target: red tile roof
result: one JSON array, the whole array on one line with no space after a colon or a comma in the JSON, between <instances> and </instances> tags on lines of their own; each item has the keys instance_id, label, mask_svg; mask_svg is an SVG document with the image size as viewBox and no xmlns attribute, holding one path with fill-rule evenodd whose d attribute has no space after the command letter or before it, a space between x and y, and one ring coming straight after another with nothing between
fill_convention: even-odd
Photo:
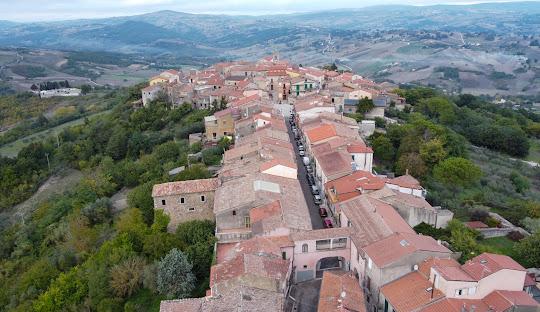
<instances>
[{"instance_id":1,"label":"red tile roof","mask_svg":"<svg viewBox=\"0 0 540 312\"><path fill-rule=\"evenodd\" d=\"M260 169L261 173L267 170L276 166L281 165L293 169L297 170L297 166L294 162L279 158L276 158L261 164Z\"/></svg>"},{"instance_id":2,"label":"red tile roof","mask_svg":"<svg viewBox=\"0 0 540 312\"><path fill-rule=\"evenodd\" d=\"M380 268L384 267L406 256L419 251L427 251L451 254L451 251L447 248L439 244L431 237L422 235L405 233L397 233L382 240L374 243L363 248L364 250L376 265Z\"/></svg>"},{"instance_id":3,"label":"red tile roof","mask_svg":"<svg viewBox=\"0 0 540 312\"><path fill-rule=\"evenodd\" d=\"M334 126L329 124L324 124L319 127L311 129L307 131L306 132L307 137L308 137L311 144L315 143L319 141L333 137L337 135L336 130Z\"/></svg>"},{"instance_id":4,"label":"red tile roof","mask_svg":"<svg viewBox=\"0 0 540 312\"><path fill-rule=\"evenodd\" d=\"M269 204L254 208L251 209L249 213L250 217L250 222L253 223L257 222L266 218L278 215L281 215L282 211L281 204L279 200L270 203Z\"/></svg>"},{"instance_id":5,"label":"red tile roof","mask_svg":"<svg viewBox=\"0 0 540 312\"><path fill-rule=\"evenodd\" d=\"M412 176L410 175L404 175L393 179L389 179L387 183L397 185L401 187L415 189L422 189L422 187L419 181Z\"/></svg>"},{"instance_id":6,"label":"red tile roof","mask_svg":"<svg viewBox=\"0 0 540 312\"><path fill-rule=\"evenodd\" d=\"M317 312L348 312L350 311L361 312L366 312L366 306L363 292L357 279L349 273L341 271L325 271L323 274Z\"/></svg>"},{"instance_id":7,"label":"red tile roof","mask_svg":"<svg viewBox=\"0 0 540 312\"><path fill-rule=\"evenodd\" d=\"M398 279L383 286L380 290L384 296L396 311L401 312L408 312L413 311L439 299L444 297L444 295L439 289L434 289L432 283L418 272L412 272Z\"/></svg>"},{"instance_id":8,"label":"red tile roof","mask_svg":"<svg viewBox=\"0 0 540 312\"><path fill-rule=\"evenodd\" d=\"M350 153L373 153L373 150L368 146L364 144L353 144L347 146L347 151Z\"/></svg>"},{"instance_id":9,"label":"red tile roof","mask_svg":"<svg viewBox=\"0 0 540 312\"><path fill-rule=\"evenodd\" d=\"M477 280L479 280L503 269L515 270L520 271L525 271L525 269L518 263L510 257L505 255L500 255L488 253L484 253L466 262L462 267L464 271Z\"/></svg>"},{"instance_id":10,"label":"red tile roof","mask_svg":"<svg viewBox=\"0 0 540 312\"><path fill-rule=\"evenodd\" d=\"M215 191L219 184L219 180L216 178L209 179L204 179L172 182L154 185L152 192L152 197L156 197L176 195L191 193L208 192Z\"/></svg>"},{"instance_id":11,"label":"red tile roof","mask_svg":"<svg viewBox=\"0 0 540 312\"><path fill-rule=\"evenodd\" d=\"M420 263L419 264L419 272L425 276L427 279L430 275L430 272L432 267L456 267L460 268L461 264L455 260L450 258L435 258L431 257L427 259L426 259Z\"/></svg>"},{"instance_id":12,"label":"red tile roof","mask_svg":"<svg viewBox=\"0 0 540 312\"><path fill-rule=\"evenodd\" d=\"M488 306L493 307L497 311L506 311L513 306L526 306L537 307L539 306L538 302L533 299L530 295L523 291L512 291L496 290L486 296L483 300Z\"/></svg>"},{"instance_id":13,"label":"red tile roof","mask_svg":"<svg viewBox=\"0 0 540 312\"><path fill-rule=\"evenodd\" d=\"M351 174L326 183L325 187L327 194L335 194L335 202L340 202L361 195L363 191L378 190L383 188L385 184L385 180L377 177L368 171L356 171Z\"/></svg>"}]
</instances>

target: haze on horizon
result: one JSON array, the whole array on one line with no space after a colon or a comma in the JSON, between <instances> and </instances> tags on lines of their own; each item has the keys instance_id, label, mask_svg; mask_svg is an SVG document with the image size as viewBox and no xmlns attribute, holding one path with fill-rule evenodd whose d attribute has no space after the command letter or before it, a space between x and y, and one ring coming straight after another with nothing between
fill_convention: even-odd
<instances>
[{"instance_id":1,"label":"haze on horizon","mask_svg":"<svg viewBox=\"0 0 540 312\"><path fill-rule=\"evenodd\" d=\"M290 13L304 12L348 8L359 8L368 6L393 4L400 5L421 5L419 6L442 4L470 4L488 2L520 2L515 0L504 1L498 0L489 1L445 0L441 1L427 0L337 0L330 2L326 0L273 0L271 7L266 3L249 0L216 0L200 1L178 0L119 0L115 1L105 0L53 0L46 2L35 0L27 0L19 2L0 1L0 20L5 20L21 22L49 21L88 18L102 18L116 16L124 16L147 13L164 10L170 10L192 13L243 15L256 15Z\"/></svg>"}]
</instances>

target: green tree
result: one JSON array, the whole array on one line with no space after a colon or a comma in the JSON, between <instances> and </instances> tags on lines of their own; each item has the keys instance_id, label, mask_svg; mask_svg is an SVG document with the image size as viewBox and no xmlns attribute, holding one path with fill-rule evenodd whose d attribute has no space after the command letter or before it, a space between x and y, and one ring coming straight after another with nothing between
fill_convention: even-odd
<instances>
[{"instance_id":1,"label":"green tree","mask_svg":"<svg viewBox=\"0 0 540 312\"><path fill-rule=\"evenodd\" d=\"M154 182L150 181L140 185L136 187L128 193L128 204L130 207L137 208L141 211L144 218L145 224L152 224L154 217L154 204L152 196L152 190Z\"/></svg>"},{"instance_id":2,"label":"green tree","mask_svg":"<svg viewBox=\"0 0 540 312\"><path fill-rule=\"evenodd\" d=\"M530 188L530 183L528 179L517 172L513 171L510 175L510 180L514 186L517 193L523 193L526 191Z\"/></svg>"},{"instance_id":3,"label":"green tree","mask_svg":"<svg viewBox=\"0 0 540 312\"><path fill-rule=\"evenodd\" d=\"M437 164L441 161L448 155L444 148L443 144L440 140L436 138L424 143L420 147L420 156L422 159L428 166L432 167Z\"/></svg>"},{"instance_id":4,"label":"green tree","mask_svg":"<svg viewBox=\"0 0 540 312\"><path fill-rule=\"evenodd\" d=\"M422 159L419 154L415 153L408 153L401 156L398 161L396 167L396 172L401 175L408 173L415 177L419 178L423 178L427 173L428 169L425 163Z\"/></svg>"},{"instance_id":5,"label":"green tree","mask_svg":"<svg viewBox=\"0 0 540 312\"><path fill-rule=\"evenodd\" d=\"M479 234L476 231L469 228L459 221L455 219L449 222L447 228L450 232L450 242L453 250L463 253L461 255L460 261L464 262L480 254L482 251L476 240Z\"/></svg>"},{"instance_id":6,"label":"green tree","mask_svg":"<svg viewBox=\"0 0 540 312\"><path fill-rule=\"evenodd\" d=\"M127 150L128 134L124 129L120 128L116 128L113 134L110 138L107 144L106 149L106 154L110 156L115 160L119 160L124 158L126 156Z\"/></svg>"},{"instance_id":7,"label":"green tree","mask_svg":"<svg viewBox=\"0 0 540 312\"><path fill-rule=\"evenodd\" d=\"M83 208L81 212L83 216L85 216L91 225L96 225L94 224L102 223L109 220L111 216L111 212L112 204L108 198L101 198L92 203L87 205Z\"/></svg>"},{"instance_id":8,"label":"green tree","mask_svg":"<svg viewBox=\"0 0 540 312\"><path fill-rule=\"evenodd\" d=\"M374 108L374 104L372 99L368 99L367 97L360 99L357 106L357 112L363 114L367 113L373 109Z\"/></svg>"},{"instance_id":9,"label":"green tree","mask_svg":"<svg viewBox=\"0 0 540 312\"><path fill-rule=\"evenodd\" d=\"M145 260L140 257L132 257L115 266L111 270L111 279L110 284L114 291L115 295L122 297L128 297L135 293L141 286L142 282L143 272L145 265Z\"/></svg>"},{"instance_id":10,"label":"green tree","mask_svg":"<svg viewBox=\"0 0 540 312\"><path fill-rule=\"evenodd\" d=\"M392 162L395 157L396 152L394 147L390 139L384 135L380 135L373 139L372 145L374 152L374 156L381 161L386 162Z\"/></svg>"},{"instance_id":11,"label":"green tree","mask_svg":"<svg viewBox=\"0 0 540 312\"><path fill-rule=\"evenodd\" d=\"M434 179L450 187L463 187L471 185L475 183L480 179L482 172L480 168L467 159L456 157L452 157L443 161L434 167L433 173Z\"/></svg>"},{"instance_id":12,"label":"green tree","mask_svg":"<svg viewBox=\"0 0 540 312\"><path fill-rule=\"evenodd\" d=\"M168 298L184 298L188 296L195 287L195 277L192 272L193 265L188 260L184 253L175 248L170 251L162 260L158 262L157 269L157 290Z\"/></svg>"},{"instance_id":13,"label":"green tree","mask_svg":"<svg viewBox=\"0 0 540 312\"><path fill-rule=\"evenodd\" d=\"M518 243L514 247L514 249L516 260L520 262L524 266L528 268L533 267L540 267L540 232L536 233L523 239Z\"/></svg>"}]
</instances>

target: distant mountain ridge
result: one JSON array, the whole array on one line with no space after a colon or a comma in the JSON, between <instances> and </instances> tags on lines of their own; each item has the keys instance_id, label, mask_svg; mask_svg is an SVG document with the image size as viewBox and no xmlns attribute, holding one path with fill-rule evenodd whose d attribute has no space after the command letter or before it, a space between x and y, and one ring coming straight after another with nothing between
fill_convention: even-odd
<instances>
[{"instance_id":1,"label":"distant mountain ridge","mask_svg":"<svg viewBox=\"0 0 540 312\"><path fill-rule=\"evenodd\" d=\"M357 9L348 9L281 15L243 16L196 14L171 11L163 11L133 16L32 23L14 23L0 20L0 46L61 49L114 51L126 53L176 53L178 45L191 45L193 54L221 53L226 50L243 48L282 38L287 38L302 34L307 35L321 31L329 33L335 31L367 31L391 29L419 29L455 31L480 31L503 32L508 31L507 23L513 24L512 31L528 29L533 23L537 32L540 25L540 2L521 2L517 3L492 3L471 5L397 6L376 6Z\"/></svg>"}]
</instances>

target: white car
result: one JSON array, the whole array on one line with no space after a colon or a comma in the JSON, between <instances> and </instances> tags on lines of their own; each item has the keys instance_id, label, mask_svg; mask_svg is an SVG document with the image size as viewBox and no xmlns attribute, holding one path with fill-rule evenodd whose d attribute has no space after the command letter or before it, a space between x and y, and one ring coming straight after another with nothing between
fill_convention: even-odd
<instances>
[{"instance_id":1,"label":"white car","mask_svg":"<svg viewBox=\"0 0 540 312\"><path fill-rule=\"evenodd\" d=\"M302 150L300 150L299 153L300 156L305 156L305 152Z\"/></svg>"}]
</instances>

